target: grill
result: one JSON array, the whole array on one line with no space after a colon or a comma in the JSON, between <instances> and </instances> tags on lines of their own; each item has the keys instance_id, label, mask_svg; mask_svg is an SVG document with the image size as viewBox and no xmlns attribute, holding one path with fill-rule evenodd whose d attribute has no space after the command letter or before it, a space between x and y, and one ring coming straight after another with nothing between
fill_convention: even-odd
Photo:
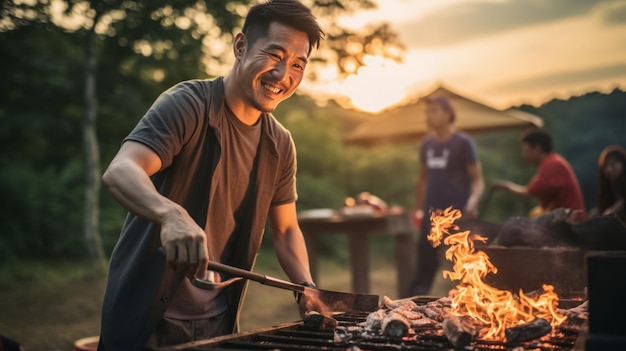
<instances>
[{"instance_id":1,"label":"grill","mask_svg":"<svg viewBox=\"0 0 626 351\"><path fill-rule=\"evenodd\" d=\"M553 284L560 297L559 309L571 309L572 315L566 315L573 321L581 309L573 308L586 303L589 311L575 323L564 323L545 336L514 345L507 345L505 341L473 340L469 346L457 349L468 351L508 350L517 351L583 351L626 350L626 334L621 323L614 321L626 315L626 306L623 302L623 294L626 289L626 253L623 246L617 245L612 249L604 249L600 251L572 248L546 249L518 247L500 247L487 245L479 249L486 251L500 272L488 282L494 287L515 292L520 290L531 291L544 283ZM239 350L326 350L337 351L414 350L447 351L456 349L444 334L442 325L420 328L411 327L415 333L401 338L396 338L385 335L379 330L368 330L363 325L370 313L365 312L358 314L341 314L333 316L339 323L337 328L330 332L313 332L306 329L301 321L230 335L173 346L160 351ZM414 297L413 301L419 305L424 305L438 298L434 297Z\"/></svg>"},{"instance_id":2,"label":"grill","mask_svg":"<svg viewBox=\"0 0 626 351\"><path fill-rule=\"evenodd\" d=\"M341 314L333 316L338 320L338 326L334 332L315 332L307 330L301 322L294 322L257 330L178 345L160 350L165 351L235 350L278 350L282 351L313 350L343 351L388 350L394 350L447 351L455 349L445 336L441 327L416 330L414 334L399 338L395 338L383 335L380 331L367 330L360 325L366 320L368 312L354 314ZM573 350L579 337L579 330L564 328L557 328L550 335L536 340L516 345L507 345L501 341L476 340L468 347L461 349L474 351L493 350L510 350L521 351L526 350L549 351ZM413 300L418 304L433 300L434 298Z\"/></svg>"}]
</instances>

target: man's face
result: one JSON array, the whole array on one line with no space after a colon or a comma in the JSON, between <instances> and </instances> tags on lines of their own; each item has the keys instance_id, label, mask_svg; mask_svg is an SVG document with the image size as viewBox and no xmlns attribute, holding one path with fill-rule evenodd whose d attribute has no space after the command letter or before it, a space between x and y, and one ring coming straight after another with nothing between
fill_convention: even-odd
<instances>
[{"instance_id":1,"label":"man's face","mask_svg":"<svg viewBox=\"0 0 626 351\"><path fill-rule=\"evenodd\" d=\"M307 34L277 22L272 22L269 27L267 36L258 38L251 46L247 46L243 53L238 55L236 50L236 57L240 60L238 80L238 84L244 95L244 99L257 109L263 112L272 112L278 104L292 95L302 80L307 62L307 57L309 53L309 40Z\"/></svg>"},{"instance_id":2,"label":"man's face","mask_svg":"<svg viewBox=\"0 0 626 351\"><path fill-rule=\"evenodd\" d=\"M438 103L427 103L425 109L426 123L429 129L436 129L449 125L451 117L450 112L445 109Z\"/></svg>"},{"instance_id":3,"label":"man's face","mask_svg":"<svg viewBox=\"0 0 626 351\"><path fill-rule=\"evenodd\" d=\"M521 151L522 157L526 163L530 165L536 166L540 163L541 150L539 145L532 145L526 142L522 142L521 147Z\"/></svg>"}]
</instances>

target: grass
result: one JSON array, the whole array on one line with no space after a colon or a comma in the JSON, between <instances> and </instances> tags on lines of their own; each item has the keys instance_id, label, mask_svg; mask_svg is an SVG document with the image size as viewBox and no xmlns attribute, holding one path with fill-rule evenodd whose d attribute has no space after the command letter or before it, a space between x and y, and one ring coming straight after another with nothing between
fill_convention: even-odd
<instances>
[{"instance_id":1,"label":"grass","mask_svg":"<svg viewBox=\"0 0 626 351\"><path fill-rule=\"evenodd\" d=\"M88 269L86 264L60 262L52 263L37 263L27 262L22 265L13 267L2 267L0 290L0 334L19 342L28 351L41 351L72 350L74 340L95 334L99 328L99 309L105 278L101 273L96 273Z\"/></svg>"},{"instance_id":2,"label":"grass","mask_svg":"<svg viewBox=\"0 0 626 351\"><path fill-rule=\"evenodd\" d=\"M77 339L98 335L99 331L100 306L105 280L105 275L89 269L87 263L73 262L57 262L51 263L23 262L18 265L0 267L0 334L10 338L21 343L27 351L71 351ZM241 316L241 331L251 330L299 320L298 310L291 292L278 289L251 282ZM377 249L370 251L370 259L371 293L396 298L396 277L392 254L378 243L373 243ZM318 285L326 290L350 291L350 272L345 257L333 258L321 257L319 270L320 274ZM254 271L278 278L286 279L272 252L264 249L260 254Z\"/></svg>"}]
</instances>

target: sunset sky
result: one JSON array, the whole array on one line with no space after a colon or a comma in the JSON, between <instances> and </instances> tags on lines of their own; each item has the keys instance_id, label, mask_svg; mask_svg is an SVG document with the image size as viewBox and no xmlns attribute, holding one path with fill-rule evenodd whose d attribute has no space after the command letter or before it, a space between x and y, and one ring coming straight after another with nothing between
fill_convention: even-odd
<instances>
[{"instance_id":1,"label":"sunset sky","mask_svg":"<svg viewBox=\"0 0 626 351\"><path fill-rule=\"evenodd\" d=\"M380 21L390 22L399 33L407 49L405 61L399 64L372 57L367 66L341 84L328 75L328 80L317 84L304 81L301 90L311 94L348 95L356 107L373 112L411 97L427 93L440 83L452 90L497 108L505 108L523 103L538 105L553 98L564 98L598 90L608 92L617 87L626 88L626 1L619 0L378 0L378 9L342 19L341 24L356 28L365 24Z\"/></svg>"}]
</instances>

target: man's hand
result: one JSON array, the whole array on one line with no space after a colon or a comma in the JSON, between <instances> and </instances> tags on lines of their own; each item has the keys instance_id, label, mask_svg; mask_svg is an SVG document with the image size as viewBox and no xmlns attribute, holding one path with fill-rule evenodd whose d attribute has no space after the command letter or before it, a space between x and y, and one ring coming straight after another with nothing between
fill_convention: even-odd
<instances>
[{"instance_id":1,"label":"man's hand","mask_svg":"<svg viewBox=\"0 0 626 351\"><path fill-rule=\"evenodd\" d=\"M473 200L471 197L462 213L464 217L474 219L478 217L478 202Z\"/></svg>"},{"instance_id":2,"label":"man's hand","mask_svg":"<svg viewBox=\"0 0 626 351\"><path fill-rule=\"evenodd\" d=\"M203 279L207 276L208 256L205 233L195 222L186 211L181 208L178 212L168 215L161 225L161 241L165 251L168 266L177 269L186 269L188 278L192 279L195 277L199 279Z\"/></svg>"},{"instance_id":3,"label":"man's hand","mask_svg":"<svg viewBox=\"0 0 626 351\"><path fill-rule=\"evenodd\" d=\"M300 294L298 299L299 311L300 316L303 320L307 312L315 311L323 315L332 315L332 311L313 294Z\"/></svg>"},{"instance_id":4,"label":"man's hand","mask_svg":"<svg viewBox=\"0 0 626 351\"><path fill-rule=\"evenodd\" d=\"M418 209L414 211L413 212L412 221L414 229L420 229L422 225L424 218L424 212L422 209Z\"/></svg>"}]
</instances>

